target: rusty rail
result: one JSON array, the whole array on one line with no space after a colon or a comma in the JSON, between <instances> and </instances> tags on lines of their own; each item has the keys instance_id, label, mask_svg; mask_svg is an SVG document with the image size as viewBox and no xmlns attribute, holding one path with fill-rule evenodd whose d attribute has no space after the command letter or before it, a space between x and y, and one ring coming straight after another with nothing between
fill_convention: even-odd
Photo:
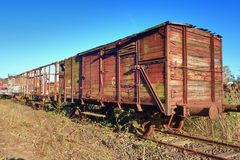
<instances>
[{"instance_id":1,"label":"rusty rail","mask_svg":"<svg viewBox=\"0 0 240 160\"><path fill-rule=\"evenodd\" d=\"M193 139L195 140L208 142L224 146L228 146L232 148L239 149L240 151L240 147L239 145L235 145L222 142L212 140L208 139L206 139L198 137L188 135L184 134L175 133L165 132L168 134L174 135L186 138Z\"/></svg>"},{"instance_id":2,"label":"rusty rail","mask_svg":"<svg viewBox=\"0 0 240 160\"><path fill-rule=\"evenodd\" d=\"M183 150L189 152L206 157L222 160L226 160L231 158L234 156L235 156L234 153L231 152L230 153L230 158L228 157L224 157L223 153L217 154L213 154L205 152L206 150L195 149L187 148L183 146L173 143L165 142L162 140L158 140L142 136L139 136L142 138L146 140L149 140L159 144L161 144L169 146ZM164 132L165 134L169 134L174 136L177 137L181 137L193 140L210 145L217 145L223 147L227 147L232 149L236 152L237 149L237 153L235 153L236 154L240 153L240 147L239 145L235 145L222 142L216 141L211 140L197 137L186 135L176 133ZM229 152L224 152L227 153ZM231 154L232 153L232 156Z\"/></svg>"},{"instance_id":3,"label":"rusty rail","mask_svg":"<svg viewBox=\"0 0 240 160\"><path fill-rule=\"evenodd\" d=\"M173 144L169 144L169 143L153 139L144 137L142 137L143 139L148 140L149 140L156 143L165 145L173 147L179 149L187 151L192 153L201 155L207 157L213 158L221 160L226 160L226 158L221 157L214 155L210 154L200 151L199 151L192 149L182 147L178 145Z\"/></svg>"}]
</instances>

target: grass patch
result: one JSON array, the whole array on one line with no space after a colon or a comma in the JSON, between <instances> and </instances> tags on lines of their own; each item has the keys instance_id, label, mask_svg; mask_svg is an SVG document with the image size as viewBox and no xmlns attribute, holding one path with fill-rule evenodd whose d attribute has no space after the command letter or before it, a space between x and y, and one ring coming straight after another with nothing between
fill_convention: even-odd
<instances>
[{"instance_id":1,"label":"grass patch","mask_svg":"<svg viewBox=\"0 0 240 160\"><path fill-rule=\"evenodd\" d=\"M94 129L84 121L80 124L73 123L70 119L60 114L56 114L53 112L36 111L21 105L16 104L9 101L1 101L0 104L1 105L0 122L1 128L4 128L4 134L2 137L6 144L7 148L9 148L20 158L22 154L26 159L40 158L41 159L47 157L47 159L108 159L112 157L113 153L105 151L105 146L98 142L95 137L97 130L95 127ZM17 141L22 145L20 146L15 146ZM8 108L10 104L11 108ZM23 155L27 155L26 157Z\"/></svg>"},{"instance_id":2,"label":"grass patch","mask_svg":"<svg viewBox=\"0 0 240 160\"><path fill-rule=\"evenodd\" d=\"M185 123L184 130L193 135L198 136L202 136L207 137L211 139L233 143L240 143L240 113L230 112L221 115L215 120L211 120L207 117L191 117L187 119Z\"/></svg>"},{"instance_id":3,"label":"grass patch","mask_svg":"<svg viewBox=\"0 0 240 160\"><path fill-rule=\"evenodd\" d=\"M75 159L92 160L133 159L133 160L137 159L141 160L148 159L174 159L172 158L180 159L187 156L170 147L160 146L152 142L138 139L132 134L128 132L113 132L113 128L106 127L103 125L99 125L99 123L90 121L83 118L79 123L75 123L64 115L53 112L47 112L40 110L33 110L32 108L14 103L9 100L0 100L0 106L1 110L0 115L0 145L3 144L0 148L0 155L8 158L41 159L45 159L49 160L54 159ZM128 126L122 125L123 121L132 123L131 117L119 116L124 113L120 110L117 120L119 127L123 129L123 131L128 130Z\"/></svg>"},{"instance_id":4,"label":"grass patch","mask_svg":"<svg viewBox=\"0 0 240 160\"><path fill-rule=\"evenodd\" d=\"M202 136L217 140L222 141L238 144L240 144L240 113L238 112L229 112L221 114L216 120L211 120L207 117L188 117L185 123L184 130L191 134L198 136ZM227 90L229 91L224 94L224 103L227 104L240 105L240 93L238 88L234 87L228 86Z\"/></svg>"}]
</instances>

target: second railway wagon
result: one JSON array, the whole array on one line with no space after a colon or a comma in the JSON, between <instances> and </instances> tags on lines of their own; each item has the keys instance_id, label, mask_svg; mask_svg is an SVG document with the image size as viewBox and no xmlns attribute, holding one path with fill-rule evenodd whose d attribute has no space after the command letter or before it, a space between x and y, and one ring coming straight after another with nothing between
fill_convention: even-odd
<instances>
[{"instance_id":1,"label":"second railway wagon","mask_svg":"<svg viewBox=\"0 0 240 160\"><path fill-rule=\"evenodd\" d=\"M25 95L32 95L36 97L45 97L55 99L60 99L64 101L79 102L83 104L89 103L110 104L115 105L116 107L133 106L139 111L143 111L145 108L149 109L158 110L165 115L170 116L176 114L185 117L191 115L208 115L212 118L222 112L222 99L223 95L222 86L222 43L221 36L213 34L205 29L200 29L188 24L166 22L152 28L105 45L83 52L64 60L29 71L15 77L21 79L22 93Z\"/></svg>"}]
</instances>

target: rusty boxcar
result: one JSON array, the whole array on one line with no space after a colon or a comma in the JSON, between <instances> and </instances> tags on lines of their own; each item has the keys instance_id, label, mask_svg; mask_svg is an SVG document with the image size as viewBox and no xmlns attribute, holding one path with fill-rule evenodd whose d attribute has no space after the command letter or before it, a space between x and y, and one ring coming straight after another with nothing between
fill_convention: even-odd
<instances>
[{"instance_id":1,"label":"rusty boxcar","mask_svg":"<svg viewBox=\"0 0 240 160\"><path fill-rule=\"evenodd\" d=\"M138 111L144 110L144 108L157 109L162 113L167 116L177 115L185 117L191 115L208 115L212 118L222 112L222 99L223 95L222 88L222 41L221 36L212 33L204 29L200 29L189 24L166 22L141 32L102 46L77 54L77 55L61 61L29 71L20 75L26 79L20 84L23 86L24 94L41 96L51 98L55 100L60 99L64 101L87 103L112 104L118 107L131 106L135 106Z\"/></svg>"}]
</instances>

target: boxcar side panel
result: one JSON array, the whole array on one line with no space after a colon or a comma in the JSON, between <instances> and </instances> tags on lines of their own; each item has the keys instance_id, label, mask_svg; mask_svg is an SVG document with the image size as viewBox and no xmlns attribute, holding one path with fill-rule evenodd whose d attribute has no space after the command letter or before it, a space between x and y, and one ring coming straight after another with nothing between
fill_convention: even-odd
<instances>
[{"instance_id":1,"label":"boxcar side panel","mask_svg":"<svg viewBox=\"0 0 240 160\"><path fill-rule=\"evenodd\" d=\"M222 90L222 59L221 40L220 40L216 38L214 38L214 55L215 71L215 100L216 102L220 102L221 104L222 100L222 93L223 95Z\"/></svg>"},{"instance_id":2,"label":"boxcar side panel","mask_svg":"<svg viewBox=\"0 0 240 160\"><path fill-rule=\"evenodd\" d=\"M116 99L116 79L117 75L116 66L116 54L110 54L112 55L107 55L103 56L103 99L106 101L115 101Z\"/></svg>"},{"instance_id":3,"label":"boxcar side panel","mask_svg":"<svg viewBox=\"0 0 240 160\"><path fill-rule=\"evenodd\" d=\"M62 62L59 62L59 95L62 97L64 94L64 78L65 66L64 61L60 61Z\"/></svg>"},{"instance_id":4,"label":"boxcar side panel","mask_svg":"<svg viewBox=\"0 0 240 160\"><path fill-rule=\"evenodd\" d=\"M164 57L165 47L165 41L164 32L165 34L164 28L166 27L162 27L157 31L140 39L140 60L139 62L144 69L150 81L152 86L158 97L160 99L164 102L165 102L166 93L165 70L164 61L165 61ZM142 78L141 77L140 84L140 97L141 103L155 103L154 100L151 95L148 87Z\"/></svg>"},{"instance_id":5,"label":"boxcar side panel","mask_svg":"<svg viewBox=\"0 0 240 160\"><path fill-rule=\"evenodd\" d=\"M134 102L135 100L135 77L135 54L129 54L120 57L120 85L121 101L130 102Z\"/></svg>"},{"instance_id":6,"label":"boxcar side panel","mask_svg":"<svg viewBox=\"0 0 240 160\"><path fill-rule=\"evenodd\" d=\"M96 52L95 54L91 55L91 67L90 65L91 72L90 70L91 76L90 74L91 78L91 97L94 99L99 99L99 82L100 84L99 77L99 56Z\"/></svg>"},{"instance_id":7,"label":"boxcar side panel","mask_svg":"<svg viewBox=\"0 0 240 160\"><path fill-rule=\"evenodd\" d=\"M187 80L188 78L187 87L187 92L188 102L203 102L201 101L211 102L211 64L210 43L210 34L203 31L198 30L194 28L187 28L187 69L188 67L187 74Z\"/></svg>"},{"instance_id":8,"label":"boxcar side panel","mask_svg":"<svg viewBox=\"0 0 240 160\"><path fill-rule=\"evenodd\" d=\"M72 61L70 57L69 59L65 60L65 75L66 73L65 78L66 83L65 81L66 87L66 93L65 93L67 98L71 98L71 88L72 84L71 79L71 67Z\"/></svg>"},{"instance_id":9,"label":"boxcar side panel","mask_svg":"<svg viewBox=\"0 0 240 160\"><path fill-rule=\"evenodd\" d=\"M91 98L91 57L92 56L86 55L82 57L82 97L85 98Z\"/></svg>"},{"instance_id":10,"label":"boxcar side panel","mask_svg":"<svg viewBox=\"0 0 240 160\"><path fill-rule=\"evenodd\" d=\"M164 56L164 37L162 35L162 31L161 31L148 35L145 37L141 39L140 47L141 51L140 57L140 61L144 61L149 60L156 59Z\"/></svg>"},{"instance_id":11,"label":"boxcar side panel","mask_svg":"<svg viewBox=\"0 0 240 160\"><path fill-rule=\"evenodd\" d=\"M73 95L75 99L79 98L79 85L80 81L79 80L80 68L80 64L81 64L77 57L74 57L73 60L73 75L74 73L73 77L74 75L73 81L74 81L73 83L74 87L73 91Z\"/></svg>"},{"instance_id":12,"label":"boxcar side panel","mask_svg":"<svg viewBox=\"0 0 240 160\"><path fill-rule=\"evenodd\" d=\"M215 102L221 105L222 101L222 66L221 39L215 36L211 35L207 32L194 28L183 26L170 25L169 33L168 48L168 58L170 67L169 92L169 101L171 106L173 107L177 104L187 104L187 106L195 108L200 105L203 109L205 107L209 107Z\"/></svg>"},{"instance_id":13,"label":"boxcar side panel","mask_svg":"<svg viewBox=\"0 0 240 160\"><path fill-rule=\"evenodd\" d=\"M159 99L163 102L165 102L165 68L164 63L158 63L156 64L150 64L142 65L151 83L154 90L158 96ZM142 103L155 103L154 100L151 95L147 85L145 84L147 83L142 80L144 79L141 79L140 84L140 98Z\"/></svg>"},{"instance_id":14,"label":"boxcar side panel","mask_svg":"<svg viewBox=\"0 0 240 160\"><path fill-rule=\"evenodd\" d=\"M183 28L180 26L170 26L169 29L169 54L170 74L169 87L170 93L168 94L170 94L169 98L170 98L169 102L173 105L177 103L183 103L183 67L182 69L183 63Z\"/></svg>"}]
</instances>

